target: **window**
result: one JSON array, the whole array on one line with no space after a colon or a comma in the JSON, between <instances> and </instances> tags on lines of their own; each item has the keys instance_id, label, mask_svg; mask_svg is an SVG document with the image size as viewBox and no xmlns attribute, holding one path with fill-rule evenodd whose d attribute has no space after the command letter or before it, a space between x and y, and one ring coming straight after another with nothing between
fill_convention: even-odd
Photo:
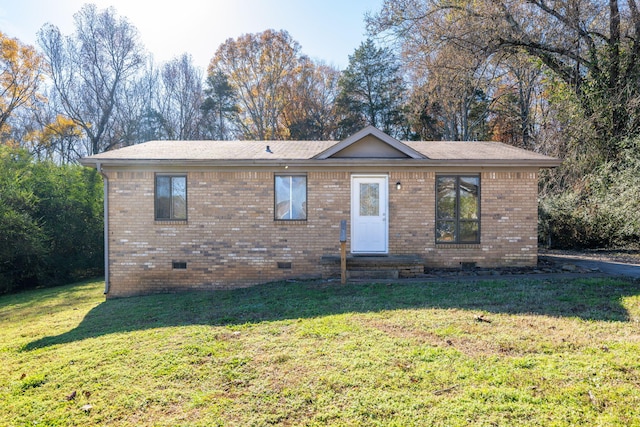
<instances>
[{"instance_id":1,"label":"window","mask_svg":"<svg viewBox=\"0 0 640 427\"><path fill-rule=\"evenodd\" d=\"M379 187L379 183L360 183L360 204L359 202L360 210L360 216L379 216L379 206L380 202Z\"/></svg>"},{"instance_id":2,"label":"window","mask_svg":"<svg viewBox=\"0 0 640 427\"><path fill-rule=\"evenodd\" d=\"M438 176L436 187L436 243L480 243L480 178L476 176Z\"/></svg>"},{"instance_id":3,"label":"window","mask_svg":"<svg viewBox=\"0 0 640 427\"><path fill-rule=\"evenodd\" d=\"M307 188L306 184L307 180L306 176L275 176L275 200L274 215L276 220L307 220Z\"/></svg>"},{"instance_id":4,"label":"window","mask_svg":"<svg viewBox=\"0 0 640 427\"><path fill-rule=\"evenodd\" d=\"M186 176L182 175L177 176L171 175L156 175L155 188L155 220L187 220L187 203Z\"/></svg>"}]
</instances>

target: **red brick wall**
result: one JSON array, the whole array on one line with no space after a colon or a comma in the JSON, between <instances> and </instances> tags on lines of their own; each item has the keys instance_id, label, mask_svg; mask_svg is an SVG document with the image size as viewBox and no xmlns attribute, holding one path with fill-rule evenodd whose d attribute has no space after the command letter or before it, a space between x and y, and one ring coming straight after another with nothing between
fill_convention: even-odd
<instances>
[{"instance_id":1,"label":"red brick wall","mask_svg":"<svg viewBox=\"0 0 640 427\"><path fill-rule=\"evenodd\" d=\"M339 224L342 219L350 220L350 171L307 172L308 221L274 221L273 171L245 172L209 171L188 171L188 221L154 221L154 171L106 170L109 181L109 239L110 297L188 289L214 289L238 287L287 278L318 277L322 274L320 259L323 254L339 254ZM421 254L429 267L459 267L461 262L475 262L480 267L535 265L537 258L537 171L533 170L481 172L481 243L476 245L435 244L435 172L389 172L389 254ZM173 260L188 262L185 270L171 268ZM291 268L278 268L278 263L291 263ZM403 182L401 191L394 188L397 181Z\"/></svg>"}]
</instances>

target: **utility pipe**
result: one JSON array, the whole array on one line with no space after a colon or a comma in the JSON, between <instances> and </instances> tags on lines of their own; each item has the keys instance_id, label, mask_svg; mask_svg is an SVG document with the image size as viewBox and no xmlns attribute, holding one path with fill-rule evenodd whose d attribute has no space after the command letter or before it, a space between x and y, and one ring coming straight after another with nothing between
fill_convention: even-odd
<instances>
[{"instance_id":1,"label":"utility pipe","mask_svg":"<svg viewBox=\"0 0 640 427\"><path fill-rule=\"evenodd\" d=\"M108 192L108 178L101 168L101 163L97 161L96 166L97 171L103 178L103 200L104 220L103 218L104 226L104 258L105 280L105 285L104 294L108 295L110 286L109 267L109 218L108 211L109 213Z\"/></svg>"}]
</instances>

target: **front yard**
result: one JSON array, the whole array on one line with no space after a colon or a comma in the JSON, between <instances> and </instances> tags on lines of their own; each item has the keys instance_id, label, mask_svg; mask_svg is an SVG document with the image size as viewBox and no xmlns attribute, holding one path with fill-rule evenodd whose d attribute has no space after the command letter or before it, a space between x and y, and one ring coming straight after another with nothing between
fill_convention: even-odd
<instances>
[{"instance_id":1,"label":"front yard","mask_svg":"<svg viewBox=\"0 0 640 427\"><path fill-rule=\"evenodd\" d=\"M307 426L542 425L640 425L640 283L615 280L523 281L489 281L478 283L329 284L314 282L286 282L233 291L163 295L104 301L101 282L91 282L0 297L0 425L129 425L186 426L303 425Z\"/></svg>"}]
</instances>

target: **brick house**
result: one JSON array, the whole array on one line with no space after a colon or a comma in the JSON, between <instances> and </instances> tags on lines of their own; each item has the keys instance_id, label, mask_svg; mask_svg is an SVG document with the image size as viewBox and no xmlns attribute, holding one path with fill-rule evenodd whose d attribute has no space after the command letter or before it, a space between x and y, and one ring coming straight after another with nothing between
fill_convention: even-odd
<instances>
[{"instance_id":1,"label":"brick house","mask_svg":"<svg viewBox=\"0 0 640 427\"><path fill-rule=\"evenodd\" d=\"M461 264L480 267L531 266L537 264L537 205L539 169L560 165L557 159L494 142L399 141L373 127L368 127L342 141L153 141L84 158L80 163L99 169L105 181L105 250L106 280L105 293L107 298L186 289L215 289L239 287L289 278L316 277L339 274L339 267L332 260L340 251L340 222L346 219L349 262L354 265L367 260L374 269L398 259L410 266L400 275L409 275L430 268L460 268Z\"/></svg>"}]
</instances>

